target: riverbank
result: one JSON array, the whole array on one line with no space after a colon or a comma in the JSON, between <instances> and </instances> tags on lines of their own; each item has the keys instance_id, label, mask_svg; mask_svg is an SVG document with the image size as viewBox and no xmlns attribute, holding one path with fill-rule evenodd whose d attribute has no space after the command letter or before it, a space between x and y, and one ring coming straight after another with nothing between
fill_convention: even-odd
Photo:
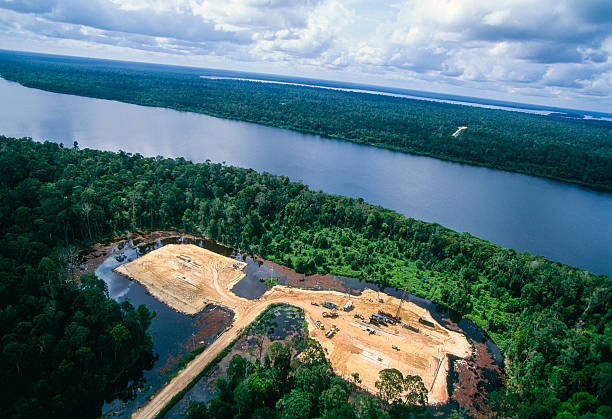
<instances>
[{"instance_id":1,"label":"riverbank","mask_svg":"<svg viewBox=\"0 0 612 419\"><path fill-rule=\"evenodd\" d=\"M183 73L169 72L162 66L152 66L146 71L136 69L127 63L88 59L75 63L75 58L31 56L27 59L6 52L0 56L0 71L3 77L29 87L55 92L200 113L221 118L238 120L276 127L446 160L539 176L611 191L612 183L606 170L610 165L609 122L564 120L544 116L403 98L378 96L365 93L332 91L300 86L278 86L267 88L255 83L233 80L206 80L187 68ZM458 121L471 127L470 134L448 142L454 129L450 121ZM596 148L590 144L602 144ZM575 130L581 134L577 139Z\"/></svg>"}]
</instances>

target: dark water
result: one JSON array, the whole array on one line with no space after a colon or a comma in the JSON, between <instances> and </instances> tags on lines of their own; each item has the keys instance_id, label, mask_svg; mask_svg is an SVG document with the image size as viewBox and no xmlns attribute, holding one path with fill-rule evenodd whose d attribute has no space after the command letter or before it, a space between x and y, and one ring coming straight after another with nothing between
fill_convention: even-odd
<instances>
[{"instance_id":1,"label":"dark water","mask_svg":"<svg viewBox=\"0 0 612 419\"><path fill-rule=\"evenodd\" d=\"M200 379L185 395L164 417L167 418L183 418L191 400L192 401L208 402L215 397L218 392L214 385L215 380L224 375L229 361L237 353L254 361L253 357L249 355L249 349L258 347L254 336L241 338L234 347L232 352L219 362L211 374ZM300 340L304 338L304 331L302 325L304 318L303 314L297 308L290 306L281 306L273 309L272 312L275 316L272 320L273 328L267 330L266 334L270 341L281 341L290 338Z\"/></svg>"},{"instance_id":2,"label":"dark water","mask_svg":"<svg viewBox=\"0 0 612 419\"><path fill-rule=\"evenodd\" d=\"M95 272L107 285L111 298L121 301L128 299L135 306L143 304L156 313L150 328L154 343L154 349L157 359L152 369L144 373L145 383L134 399L126 403L116 400L105 405L103 409L105 416L127 417L144 403L149 395L155 392L173 371L179 359L197 346L214 342L217 334L204 331L214 310L224 310L227 314L225 323L217 321L218 332L227 326L232 313L221 307L211 305L195 316L185 315L172 309L149 294L144 287L114 272L113 269L163 245L180 243L193 244L248 263L244 269L246 276L234 286L231 290L248 299L258 299L268 288L260 279L272 276L278 284L285 284L288 275L276 271L274 266L253 256L246 255L207 239L194 239L179 237L165 239L138 247L129 242L122 247L113 249L114 254L108 257ZM489 339L484 331L469 320L463 319L451 310L428 300L406 293L407 300L428 310L437 321L444 326L463 333L470 339L485 343L496 365L503 366L504 360L499 348ZM301 317L293 315L291 308L277 310L277 317L274 321L274 327L267 333L272 340L281 340L301 327ZM404 291L390 287L380 289L377 284L350 277L334 276L338 289L357 295L366 289L373 289L400 298ZM185 410L190 400L209 401L216 392L209 378L205 377L187 394L186 399L173 408L171 417L180 416ZM488 391L499 389L499 377L491 375ZM453 403L435 407L434 411L445 412L453 407ZM299 285L311 289L322 289L317 282L309 287L309 280ZM454 384L454 379L449 380L449 392ZM290 269L290 275L303 276Z\"/></svg>"},{"instance_id":3,"label":"dark water","mask_svg":"<svg viewBox=\"0 0 612 419\"><path fill-rule=\"evenodd\" d=\"M28 88L0 79L0 133L9 136L29 136L38 140L54 140L70 146L76 138L80 146L108 150L119 150L151 156L183 157L198 162L210 160L288 176L293 180L301 180L313 189L355 197L395 210L410 217L438 223L458 231L466 231L500 245L545 256L551 259L600 273L612 275L612 194L534 177L421 157L248 123L219 119L203 115L158 108L150 108L110 101L56 94Z\"/></svg>"},{"instance_id":4,"label":"dark water","mask_svg":"<svg viewBox=\"0 0 612 419\"><path fill-rule=\"evenodd\" d=\"M148 396L163 384L168 376L173 372L179 360L190 351L202 345L209 345L216 339L217 333L229 325L233 314L230 310L210 304L201 312L194 316L185 315L174 310L150 295L143 286L113 271L115 267L128 262L150 251L167 244L184 243L196 244L209 250L247 262L247 266L244 270L248 275L236 285L240 295L246 298L259 298L268 288L259 279L268 275L272 271L251 257L236 252L211 240L203 239L194 240L181 238L168 238L146 246L134 247L131 242L120 249L112 249L117 252L105 260L95 272L98 277L105 281L111 298L121 302L127 299L135 306L143 304L151 311L156 313L149 330L153 338L154 346L153 350L157 357L152 369L144 372L144 384L134 399L126 403L116 400L103 406L103 413L109 416L127 417L132 412L144 404ZM223 311L221 315L215 311Z\"/></svg>"}]
</instances>

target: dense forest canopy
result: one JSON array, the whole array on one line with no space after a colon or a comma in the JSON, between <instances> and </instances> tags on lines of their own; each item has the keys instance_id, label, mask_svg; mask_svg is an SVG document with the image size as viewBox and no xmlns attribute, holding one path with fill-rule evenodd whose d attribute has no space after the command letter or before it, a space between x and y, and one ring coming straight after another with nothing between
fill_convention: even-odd
<instances>
[{"instance_id":1,"label":"dense forest canopy","mask_svg":"<svg viewBox=\"0 0 612 419\"><path fill-rule=\"evenodd\" d=\"M98 417L103 401L130 397L138 386L144 369L153 366L152 340L147 331L153 316L142 304L136 309L127 302L118 303L109 298L104 282L87 273L77 280L69 267L74 265L79 253L64 236L71 223L69 212L61 209L73 200L62 192L47 194L60 180L55 171L58 165L42 152L40 161L22 153L15 154L7 149L3 137L0 155L1 188L0 193L0 233L2 241L0 255L0 380L3 384L0 394L0 417L46 418L69 417ZM94 236L72 235L73 240L90 239ZM17 165L6 163L13 158L17 157Z\"/></svg>"},{"instance_id":2,"label":"dense forest canopy","mask_svg":"<svg viewBox=\"0 0 612 419\"><path fill-rule=\"evenodd\" d=\"M245 81L204 79L196 69L58 57L18 54L2 52L0 56L0 76L27 86L51 91L203 113L226 118L238 119L408 152L562 180L612 190L612 122L553 117L370 94L327 90L306 87L256 83ZM460 125L469 127L456 136L452 135Z\"/></svg>"},{"instance_id":3,"label":"dense forest canopy","mask_svg":"<svg viewBox=\"0 0 612 419\"><path fill-rule=\"evenodd\" d=\"M303 273L329 273L358 277L401 287L409 280L411 292L450 306L486 329L505 353L509 390L495 398L495 407L501 414L528 417L577 416L591 412L610 417L612 394L612 280L537 257L505 249L465 233L460 234L439 225L414 220L363 201L309 190L305 185L265 173L218 164L194 164L183 159L147 158L137 155L64 147L55 143L0 137L0 225L2 321L2 372L5 382L13 382L15 391L2 393L3 408L10 412L25 412L28 403L56 404L53 394L36 399L33 382L55 379L55 387L44 386L45 391L58 392L58 407L84 388L73 389L63 366L91 361L91 368L82 374L103 374L99 380L113 380L94 366L101 359L115 362L105 368L129 367L117 345L128 345L137 353L145 352L148 311L114 303L103 297L103 286L91 278L80 287L60 278L59 249L74 243L85 243L122 232L143 229L176 229L207 236L223 243L290 266ZM45 342L53 337L57 343L70 327L82 332L83 337L54 350ZM107 319L100 330L81 330L92 326L92 315ZM42 364L27 365L23 357L39 357ZM42 375L38 365L49 367L49 374Z\"/></svg>"}]
</instances>

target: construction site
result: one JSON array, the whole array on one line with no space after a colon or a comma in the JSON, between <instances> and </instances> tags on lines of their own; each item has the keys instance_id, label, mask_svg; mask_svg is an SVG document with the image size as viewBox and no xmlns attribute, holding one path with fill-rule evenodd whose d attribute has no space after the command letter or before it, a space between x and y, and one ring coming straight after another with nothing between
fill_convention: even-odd
<instances>
[{"instance_id":1,"label":"construction site","mask_svg":"<svg viewBox=\"0 0 612 419\"><path fill-rule=\"evenodd\" d=\"M358 372L363 390L376 394L375 382L379 379L379 370L394 368L406 375L419 375L429 392L429 403L441 403L448 399L447 388L448 356L468 357L472 348L464 335L447 329L438 324L427 310L407 301L366 289L358 296L332 291L315 291L275 285L258 299L251 300L237 296L230 289L244 277L243 263L193 245L166 245L131 262L117 267L116 271L142 284L152 295L177 310L189 314L197 313L210 302L232 309L234 313L234 324L189 364L144 407L135 413L134 417L152 417L197 374L270 304L282 302L302 308L309 327L309 335L325 348L335 373L349 380L353 374Z\"/></svg>"}]
</instances>

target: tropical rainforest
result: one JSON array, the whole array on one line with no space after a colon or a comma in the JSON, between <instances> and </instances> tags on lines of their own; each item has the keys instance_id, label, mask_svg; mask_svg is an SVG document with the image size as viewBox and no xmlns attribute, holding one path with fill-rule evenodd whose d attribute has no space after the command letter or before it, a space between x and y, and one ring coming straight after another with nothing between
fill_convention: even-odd
<instances>
[{"instance_id":1,"label":"tropical rainforest","mask_svg":"<svg viewBox=\"0 0 612 419\"><path fill-rule=\"evenodd\" d=\"M88 275L77 282L66 269L70 246L80 247L123 232L150 229L174 229L206 236L233 247L290 266L303 273L328 273L357 277L399 287L410 281L409 291L451 307L484 328L501 348L506 359L507 388L492 397L493 408L503 417L610 417L612 413L612 279L501 247L464 233L460 234L439 225L418 221L360 200L313 191L287 178L221 164L205 163L195 164L183 159L149 158L136 154L64 147L58 143L0 137L0 276L1 379L8 384L0 394L2 416L33 417L57 416L57 412L94 416L103 399L129 395L128 382L137 382L137 372L150 360L151 340L146 331L152 315L143 307L135 309L126 303L118 304L107 297L103 283Z\"/></svg>"},{"instance_id":2,"label":"tropical rainforest","mask_svg":"<svg viewBox=\"0 0 612 419\"><path fill-rule=\"evenodd\" d=\"M407 152L534 175L612 190L612 122L574 119L560 116L545 116L354 92L346 92L306 87L200 77L205 70L198 69L90 59L0 52L0 75L6 79L18 82L26 86L50 91L209 114L215 116L242 120ZM456 137L452 135L460 125L469 127Z\"/></svg>"}]
</instances>

